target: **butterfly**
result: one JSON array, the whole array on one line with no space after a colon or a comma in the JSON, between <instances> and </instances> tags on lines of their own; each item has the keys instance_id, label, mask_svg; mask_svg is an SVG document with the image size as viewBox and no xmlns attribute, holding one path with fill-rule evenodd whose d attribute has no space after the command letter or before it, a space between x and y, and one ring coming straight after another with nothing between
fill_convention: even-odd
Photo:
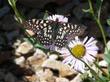
<instances>
[{"instance_id":1,"label":"butterfly","mask_svg":"<svg viewBox=\"0 0 110 82\"><path fill-rule=\"evenodd\" d=\"M56 46L60 48L64 47L68 42L69 41L75 37L76 36L81 36L83 35L86 28L86 26L78 24L74 24L63 22L54 21L50 20L36 19L32 19L24 22L24 27L27 29L32 31L32 33L33 31L35 35L34 38L35 38L42 44L45 46Z\"/></svg>"}]
</instances>

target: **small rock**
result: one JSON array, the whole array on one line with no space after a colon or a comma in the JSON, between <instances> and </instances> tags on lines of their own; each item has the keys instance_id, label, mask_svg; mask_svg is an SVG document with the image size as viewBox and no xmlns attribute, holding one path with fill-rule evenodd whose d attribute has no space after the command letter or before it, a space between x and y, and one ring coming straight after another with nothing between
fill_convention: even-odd
<instances>
[{"instance_id":1,"label":"small rock","mask_svg":"<svg viewBox=\"0 0 110 82\"><path fill-rule=\"evenodd\" d=\"M41 82L44 81L50 82L54 82L55 80L53 77L53 72L49 69L45 69L45 71L41 70L41 71L36 72L36 76L38 77Z\"/></svg>"},{"instance_id":2,"label":"small rock","mask_svg":"<svg viewBox=\"0 0 110 82\"><path fill-rule=\"evenodd\" d=\"M40 68L41 68L42 63L47 59L47 55L41 50L40 49L36 49L36 51L33 56L29 57L28 58L27 60L30 65L32 66L35 71Z\"/></svg>"},{"instance_id":3,"label":"small rock","mask_svg":"<svg viewBox=\"0 0 110 82\"><path fill-rule=\"evenodd\" d=\"M102 74L103 75L107 76L109 73L108 69L106 68L102 68L103 71Z\"/></svg>"},{"instance_id":4,"label":"small rock","mask_svg":"<svg viewBox=\"0 0 110 82\"><path fill-rule=\"evenodd\" d=\"M25 76L26 79L30 82L37 82L37 79L35 75L31 75L33 76Z\"/></svg>"},{"instance_id":5,"label":"small rock","mask_svg":"<svg viewBox=\"0 0 110 82\"><path fill-rule=\"evenodd\" d=\"M56 82L69 82L69 80L65 78L56 78Z\"/></svg>"},{"instance_id":6,"label":"small rock","mask_svg":"<svg viewBox=\"0 0 110 82\"><path fill-rule=\"evenodd\" d=\"M54 54L53 54L49 56L49 59L54 60L58 59L58 55Z\"/></svg>"},{"instance_id":7,"label":"small rock","mask_svg":"<svg viewBox=\"0 0 110 82\"><path fill-rule=\"evenodd\" d=\"M48 82L44 80L42 81L40 82Z\"/></svg>"},{"instance_id":8,"label":"small rock","mask_svg":"<svg viewBox=\"0 0 110 82\"><path fill-rule=\"evenodd\" d=\"M23 54L26 54L33 51L33 45L29 44L31 43L25 42L23 43L17 48L16 52Z\"/></svg>"},{"instance_id":9,"label":"small rock","mask_svg":"<svg viewBox=\"0 0 110 82\"><path fill-rule=\"evenodd\" d=\"M99 62L99 66L103 67L107 67L108 65L108 63L104 60L103 60Z\"/></svg>"},{"instance_id":10,"label":"small rock","mask_svg":"<svg viewBox=\"0 0 110 82\"><path fill-rule=\"evenodd\" d=\"M69 76L77 73L76 72L75 70L71 70L69 66L62 63L62 62L54 60L47 59L47 60L43 62L42 67L45 67L50 68L56 70L58 70L61 76Z\"/></svg>"},{"instance_id":11,"label":"small rock","mask_svg":"<svg viewBox=\"0 0 110 82\"><path fill-rule=\"evenodd\" d=\"M25 61L25 59L22 55L21 57L17 58L14 60L17 65L23 66Z\"/></svg>"},{"instance_id":12,"label":"small rock","mask_svg":"<svg viewBox=\"0 0 110 82\"><path fill-rule=\"evenodd\" d=\"M82 82L81 75L82 74L78 74L74 79L69 82Z\"/></svg>"},{"instance_id":13,"label":"small rock","mask_svg":"<svg viewBox=\"0 0 110 82\"><path fill-rule=\"evenodd\" d=\"M18 47L21 43L21 40L17 39L15 43L13 45L14 48Z\"/></svg>"},{"instance_id":14,"label":"small rock","mask_svg":"<svg viewBox=\"0 0 110 82\"><path fill-rule=\"evenodd\" d=\"M98 61L103 60L104 56L104 53L101 53L97 55L96 58L100 60Z\"/></svg>"},{"instance_id":15,"label":"small rock","mask_svg":"<svg viewBox=\"0 0 110 82\"><path fill-rule=\"evenodd\" d=\"M21 57L20 56L22 55L19 53L15 52L15 56Z\"/></svg>"},{"instance_id":16,"label":"small rock","mask_svg":"<svg viewBox=\"0 0 110 82\"><path fill-rule=\"evenodd\" d=\"M54 77L50 77L52 78L48 78L47 81L48 82L55 82L56 81Z\"/></svg>"},{"instance_id":17,"label":"small rock","mask_svg":"<svg viewBox=\"0 0 110 82\"><path fill-rule=\"evenodd\" d=\"M38 58L36 59L47 58L46 54L40 49L36 49L36 52L34 53L34 57Z\"/></svg>"}]
</instances>

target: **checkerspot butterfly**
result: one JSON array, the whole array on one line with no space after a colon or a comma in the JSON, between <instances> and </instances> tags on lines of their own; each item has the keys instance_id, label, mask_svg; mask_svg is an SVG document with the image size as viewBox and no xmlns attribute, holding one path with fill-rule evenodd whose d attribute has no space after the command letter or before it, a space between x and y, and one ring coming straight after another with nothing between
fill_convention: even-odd
<instances>
[{"instance_id":1,"label":"checkerspot butterfly","mask_svg":"<svg viewBox=\"0 0 110 82\"><path fill-rule=\"evenodd\" d=\"M61 22L50 20L36 19L32 19L24 22L24 27L27 27L25 28L32 31L36 34L35 35L34 37L42 44L46 46L52 46L50 45L56 46L60 48L65 46L67 42L76 36L80 36L83 35L84 32L86 28L84 25L77 24L73 24L65 22Z\"/></svg>"}]
</instances>

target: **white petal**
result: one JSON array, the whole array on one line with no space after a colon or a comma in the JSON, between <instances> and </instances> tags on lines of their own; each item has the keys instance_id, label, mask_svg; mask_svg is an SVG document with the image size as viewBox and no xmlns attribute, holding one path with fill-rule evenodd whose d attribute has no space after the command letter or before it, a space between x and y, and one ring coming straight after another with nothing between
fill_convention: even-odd
<instances>
[{"instance_id":1,"label":"white petal","mask_svg":"<svg viewBox=\"0 0 110 82\"><path fill-rule=\"evenodd\" d=\"M76 44L81 44L83 43L79 40L72 40L73 46L78 45Z\"/></svg>"},{"instance_id":2,"label":"white petal","mask_svg":"<svg viewBox=\"0 0 110 82\"><path fill-rule=\"evenodd\" d=\"M71 56L66 57L63 61L63 63L65 63L69 62L70 64L71 58L72 60Z\"/></svg>"},{"instance_id":3,"label":"white petal","mask_svg":"<svg viewBox=\"0 0 110 82\"><path fill-rule=\"evenodd\" d=\"M87 53L85 57L87 59L88 63L91 63L96 59Z\"/></svg>"},{"instance_id":4,"label":"white petal","mask_svg":"<svg viewBox=\"0 0 110 82\"><path fill-rule=\"evenodd\" d=\"M64 22L68 22L68 18L65 17L64 20Z\"/></svg>"},{"instance_id":5,"label":"white petal","mask_svg":"<svg viewBox=\"0 0 110 82\"><path fill-rule=\"evenodd\" d=\"M62 48L61 50L57 50L58 52L63 53L69 53L69 50L66 48Z\"/></svg>"},{"instance_id":6,"label":"white petal","mask_svg":"<svg viewBox=\"0 0 110 82\"><path fill-rule=\"evenodd\" d=\"M83 41L83 44L85 44L86 40L87 42L88 37L85 37Z\"/></svg>"},{"instance_id":7,"label":"white petal","mask_svg":"<svg viewBox=\"0 0 110 82\"><path fill-rule=\"evenodd\" d=\"M70 62L66 59L61 62L64 63L64 64L68 62Z\"/></svg>"},{"instance_id":8,"label":"white petal","mask_svg":"<svg viewBox=\"0 0 110 82\"><path fill-rule=\"evenodd\" d=\"M85 46L90 47L88 46L95 45L96 45L97 41L95 40L89 43L86 43Z\"/></svg>"},{"instance_id":9,"label":"white petal","mask_svg":"<svg viewBox=\"0 0 110 82\"><path fill-rule=\"evenodd\" d=\"M81 41L79 39L77 35L75 38L75 40L77 43Z\"/></svg>"},{"instance_id":10,"label":"white petal","mask_svg":"<svg viewBox=\"0 0 110 82\"><path fill-rule=\"evenodd\" d=\"M88 50L87 53L92 55L92 56L96 57L98 52L93 50Z\"/></svg>"},{"instance_id":11,"label":"white petal","mask_svg":"<svg viewBox=\"0 0 110 82\"><path fill-rule=\"evenodd\" d=\"M91 43L93 41L95 40L93 39L95 38L91 37L86 44Z\"/></svg>"},{"instance_id":12,"label":"white petal","mask_svg":"<svg viewBox=\"0 0 110 82\"><path fill-rule=\"evenodd\" d=\"M82 59L84 62L88 64L88 60L87 56L84 56Z\"/></svg>"},{"instance_id":13,"label":"white petal","mask_svg":"<svg viewBox=\"0 0 110 82\"><path fill-rule=\"evenodd\" d=\"M75 69L82 72L82 70L83 72L85 67L84 63L79 60L78 59L74 67L74 69Z\"/></svg>"},{"instance_id":14,"label":"white petal","mask_svg":"<svg viewBox=\"0 0 110 82\"><path fill-rule=\"evenodd\" d=\"M76 35L75 40L79 40L78 35L77 37Z\"/></svg>"},{"instance_id":15,"label":"white petal","mask_svg":"<svg viewBox=\"0 0 110 82\"><path fill-rule=\"evenodd\" d=\"M58 15L57 14L47 17L48 20L51 20L56 21L58 18L58 22L68 22L68 18L63 16L64 15Z\"/></svg>"},{"instance_id":16,"label":"white petal","mask_svg":"<svg viewBox=\"0 0 110 82\"><path fill-rule=\"evenodd\" d=\"M56 19L57 18L53 17L53 21L56 21Z\"/></svg>"},{"instance_id":17,"label":"white petal","mask_svg":"<svg viewBox=\"0 0 110 82\"><path fill-rule=\"evenodd\" d=\"M71 49L72 48L74 44L71 42L70 41L68 45Z\"/></svg>"},{"instance_id":18,"label":"white petal","mask_svg":"<svg viewBox=\"0 0 110 82\"><path fill-rule=\"evenodd\" d=\"M98 47L93 45L94 46L86 47L86 50L91 50L98 51L100 49Z\"/></svg>"},{"instance_id":19,"label":"white petal","mask_svg":"<svg viewBox=\"0 0 110 82\"><path fill-rule=\"evenodd\" d=\"M78 59L74 59L72 60L74 61L70 62L71 66L72 69L74 67L77 60Z\"/></svg>"},{"instance_id":20,"label":"white petal","mask_svg":"<svg viewBox=\"0 0 110 82\"><path fill-rule=\"evenodd\" d=\"M74 44L76 44L78 42L75 40L70 41Z\"/></svg>"}]
</instances>

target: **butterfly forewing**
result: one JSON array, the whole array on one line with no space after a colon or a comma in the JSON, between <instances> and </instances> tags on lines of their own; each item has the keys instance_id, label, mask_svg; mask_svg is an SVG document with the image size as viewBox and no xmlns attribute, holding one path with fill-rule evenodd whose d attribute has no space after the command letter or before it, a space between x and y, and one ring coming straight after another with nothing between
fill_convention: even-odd
<instances>
[{"instance_id":1,"label":"butterfly forewing","mask_svg":"<svg viewBox=\"0 0 110 82\"><path fill-rule=\"evenodd\" d=\"M51 25L52 21L44 20L42 20L38 19L40 20L33 19L31 20L29 20L24 23L24 27L25 25L26 29L31 30L34 32L35 36L35 37L38 41L44 45L51 45L52 44L52 40L53 34L52 35L53 31Z\"/></svg>"},{"instance_id":2,"label":"butterfly forewing","mask_svg":"<svg viewBox=\"0 0 110 82\"><path fill-rule=\"evenodd\" d=\"M87 28L83 25L79 24L73 24L69 23L70 27L69 31L68 32L65 36L66 39L70 40L75 38L75 36L82 36L84 33L86 29Z\"/></svg>"}]
</instances>

